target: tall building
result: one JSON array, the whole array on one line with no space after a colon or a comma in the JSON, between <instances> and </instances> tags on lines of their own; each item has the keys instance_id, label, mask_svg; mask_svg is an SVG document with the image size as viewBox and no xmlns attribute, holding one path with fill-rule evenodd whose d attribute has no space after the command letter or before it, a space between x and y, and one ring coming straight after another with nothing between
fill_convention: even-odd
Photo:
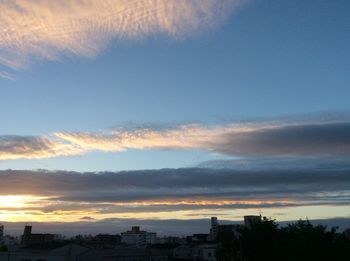
<instances>
[{"instance_id":1,"label":"tall building","mask_svg":"<svg viewBox=\"0 0 350 261\"><path fill-rule=\"evenodd\" d=\"M153 244L156 242L156 233L144 231L141 231L139 226L133 226L131 231L128 231L121 233L121 242L126 244L138 246L144 246L148 245Z\"/></svg>"},{"instance_id":2,"label":"tall building","mask_svg":"<svg viewBox=\"0 0 350 261\"><path fill-rule=\"evenodd\" d=\"M218 221L217 217L211 217L211 221L210 236L211 240L213 240L213 241L217 239L218 231Z\"/></svg>"},{"instance_id":3,"label":"tall building","mask_svg":"<svg viewBox=\"0 0 350 261\"><path fill-rule=\"evenodd\" d=\"M30 226L26 225L24 229L23 235L22 238L22 242L20 242L24 245L26 245L30 240L32 228L32 226Z\"/></svg>"}]
</instances>

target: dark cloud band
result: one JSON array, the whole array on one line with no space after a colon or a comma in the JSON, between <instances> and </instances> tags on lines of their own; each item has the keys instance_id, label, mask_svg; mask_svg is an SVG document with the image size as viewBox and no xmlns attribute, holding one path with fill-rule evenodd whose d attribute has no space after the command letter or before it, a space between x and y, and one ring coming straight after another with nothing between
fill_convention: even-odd
<instances>
[{"instance_id":1,"label":"dark cloud band","mask_svg":"<svg viewBox=\"0 0 350 261\"><path fill-rule=\"evenodd\" d=\"M0 171L1 182L0 187L1 194L6 195L10 194L37 195L53 197L60 201L100 203L107 202L123 203L138 202L163 201L179 202L184 200L201 201L239 201L246 200L251 201L292 200L297 202L308 201L316 202L317 200L328 201L332 204L348 202L350 183L349 169L339 165L339 169L328 170L310 169L294 169L284 170L274 169L258 171L254 170L208 169L201 168L183 169L169 169L134 171L94 173L60 172L18 171Z\"/></svg>"},{"instance_id":2,"label":"dark cloud band","mask_svg":"<svg viewBox=\"0 0 350 261\"><path fill-rule=\"evenodd\" d=\"M213 144L213 149L218 152L233 155L259 156L272 155L335 155L350 154L350 123L335 123L306 125L288 126L270 128L258 129L248 132L235 133L234 132L223 135L223 142L217 144Z\"/></svg>"}]
</instances>

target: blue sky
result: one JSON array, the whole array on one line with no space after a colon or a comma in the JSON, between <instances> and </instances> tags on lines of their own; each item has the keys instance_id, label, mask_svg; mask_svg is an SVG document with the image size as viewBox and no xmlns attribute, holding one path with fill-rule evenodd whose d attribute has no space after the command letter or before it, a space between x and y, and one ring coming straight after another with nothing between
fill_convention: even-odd
<instances>
[{"instance_id":1,"label":"blue sky","mask_svg":"<svg viewBox=\"0 0 350 261\"><path fill-rule=\"evenodd\" d=\"M85 2L60 0L53 2L44 0L40 3L0 0L0 23L5 25L0 31L0 163L1 175L7 175L6 170L65 170L69 172L111 171L134 170L192 168L200 166L263 171L267 166L279 170L287 161L286 170L301 175L295 166L304 166L312 173L325 164L333 171L344 170L350 153L349 131L350 89L350 2L345 0L328 1L280 0L194 0L164 1L140 0L133 3L122 0L100 2L91 0ZM335 217L324 214L334 207L335 216L346 217L348 190L340 186L336 185L332 191L312 190L310 194L324 193L337 194L338 200L325 208L315 203L327 199L311 196L306 203L294 195L278 194L276 206L267 206L269 213L283 219L297 218L297 214L318 218ZM68 209L74 212L75 222L82 215L90 215L100 220L111 216L93 213L81 213L76 209ZM2 213L0 208L0 219L24 221L16 214ZM34 191L24 191L14 188L21 195L52 196ZM254 204L271 200L270 196L257 196ZM41 212L31 218L37 220L51 218ZM221 215L233 218L237 214L224 209ZM205 218L208 210L202 209L197 218ZM58 209L74 203L65 199ZM215 188L214 195L221 193L227 188ZM4 198L9 199L26 203L25 198ZM141 216L152 219L148 212L139 212ZM198 191L205 198L205 184ZM176 212L176 217L185 218L185 214ZM283 208L279 204L287 204L289 208Z\"/></svg>"},{"instance_id":2,"label":"blue sky","mask_svg":"<svg viewBox=\"0 0 350 261\"><path fill-rule=\"evenodd\" d=\"M178 39L160 34L147 36L142 39L114 39L93 59L63 53L58 62L39 60L30 61L27 69L11 71L16 80L0 79L2 121L0 134L33 135L42 135L58 131L95 131L123 126L172 125L187 123L217 123L253 120L327 111L349 111L350 79L346 69L350 66L349 2L345 1L267 1L255 0L243 6L219 26ZM183 157L177 153L148 151L144 153L128 152L123 155L89 155L83 158L33 161L10 162L0 163L5 168L20 166L31 168L59 168L66 165L76 170L87 170L90 162L109 170L165 167L162 161L154 160L149 163L149 155L168 159L170 166L187 166L198 159L206 160L209 156L198 153L188 153ZM137 163L129 157L137 157Z\"/></svg>"}]
</instances>

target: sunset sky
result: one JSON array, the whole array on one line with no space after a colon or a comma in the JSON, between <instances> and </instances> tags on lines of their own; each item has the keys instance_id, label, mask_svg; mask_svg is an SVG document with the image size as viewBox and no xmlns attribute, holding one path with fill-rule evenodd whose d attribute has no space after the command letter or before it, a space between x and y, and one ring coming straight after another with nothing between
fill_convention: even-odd
<instances>
[{"instance_id":1,"label":"sunset sky","mask_svg":"<svg viewBox=\"0 0 350 261\"><path fill-rule=\"evenodd\" d=\"M244 214L262 214L279 220L350 218L350 2L346 0L322 0L316 1L292 0L4 0L0 1L0 222L56 222L94 224L116 221L127 226L139 219L144 221L206 219L214 215L227 220L241 220Z\"/></svg>"}]
</instances>

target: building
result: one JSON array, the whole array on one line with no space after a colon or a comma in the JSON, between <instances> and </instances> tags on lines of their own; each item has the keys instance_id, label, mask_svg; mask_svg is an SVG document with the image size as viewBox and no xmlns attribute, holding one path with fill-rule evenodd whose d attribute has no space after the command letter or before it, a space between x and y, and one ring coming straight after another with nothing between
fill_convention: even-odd
<instances>
[{"instance_id":1,"label":"building","mask_svg":"<svg viewBox=\"0 0 350 261\"><path fill-rule=\"evenodd\" d=\"M176 247L173 251L173 259L178 260L195 260L212 261L216 261L216 250L217 246L214 244L204 244L202 245L190 246L186 245L182 245L178 247Z\"/></svg>"},{"instance_id":2,"label":"building","mask_svg":"<svg viewBox=\"0 0 350 261\"><path fill-rule=\"evenodd\" d=\"M21 244L26 246L37 245L42 245L44 244L53 242L55 238L55 235L53 234L40 234L36 233L36 234L31 233L32 231L32 226L25 225L24 231L23 235L21 239Z\"/></svg>"},{"instance_id":3,"label":"building","mask_svg":"<svg viewBox=\"0 0 350 261\"><path fill-rule=\"evenodd\" d=\"M86 252L90 249L77 245L72 244L68 245L62 247L51 250L47 249L34 249L26 248L15 250L17 251L0 252L0 261L38 261L42 260L49 261L72 261L77 260L78 255Z\"/></svg>"},{"instance_id":4,"label":"building","mask_svg":"<svg viewBox=\"0 0 350 261\"><path fill-rule=\"evenodd\" d=\"M192 236L188 236L186 239L187 243L190 244L200 244L207 243L209 239L210 241L211 236L208 234L193 234Z\"/></svg>"},{"instance_id":5,"label":"building","mask_svg":"<svg viewBox=\"0 0 350 261\"><path fill-rule=\"evenodd\" d=\"M156 233L144 231L141 231L139 226L133 226L131 231L129 231L121 233L121 243L138 246L144 246L154 244L156 243Z\"/></svg>"},{"instance_id":6,"label":"building","mask_svg":"<svg viewBox=\"0 0 350 261\"><path fill-rule=\"evenodd\" d=\"M4 237L3 235L2 245L9 247L11 247L19 245L19 241L17 237L14 237L9 235L5 235Z\"/></svg>"},{"instance_id":7,"label":"building","mask_svg":"<svg viewBox=\"0 0 350 261\"><path fill-rule=\"evenodd\" d=\"M228 233L232 233L234 236L239 237L240 231L242 229L242 225L236 224L230 224L220 225L218 221L217 217L212 217L211 220L210 237L209 237L211 241L216 241L219 235L221 234Z\"/></svg>"},{"instance_id":8,"label":"building","mask_svg":"<svg viewBox=\"0 0 350 261\"><path fill-rule=\"evenodd\" d=\"M182 238L175 236L168 236L164 237L158 238L156 240L156 244L167 244L171 245L180 244L178 245L182 244L185 244L186 242L186 238Z\"/></svg>"},{"instance_id":9,"label":"building","mask_svg":"<svg viewBox=\"0 0 350 261\"><path fill-rule=\"evenodd\" d=\"M210 238L213 242L214 241L217 239L218 231L218 221L217 217L211 217L211 223L210 234Z\"/></svg>"},{"instance_id":10,"label":"building","mask_svg":"<svg viewBox=\"0 0 350 261\"><path fill-rule=\"evenodd\" d=\"M218 235L222 234L226 234L228 233L232 234L236 237L239 237L240 235L240 230L241 230L243 226L238 224L228 224L226 225L219 225L218 228Z\"/></svg>"},{"instance_id":11,"label":"building","mask_svg":"<svg viewBox=\"0 0 350 261\"><path fill-rule=\"evenodd\" d=\"M217 217L212 217L211 220L210 237L211 241L216 241L218 237L220 234L229 233L233 234L236 238L240 237L240 231L241 231L243 227L251 228L252 225L261 222L261 215L246 215L248 216L244 216L244 226L243 225L237 224L230 224L220 225L218 221Z\"/></svg>"},{"instance_id":12,"label":"building","mask_svg":"<svg viewBox=\"0 0 350 261\"><path fill-rule=\"evenodd\" d=\"M92 241L93 245L98 248L106 248L113 247L121 243L121 239L120 235L119 235L100 234L99 234L95 236Z\"/></svg>"},{"instance_id":13,"label":"building","mask_svg":"<svg viewBox=\"0 0 350 261\"><path fill-rule=\"evenodd\" d=\"M187 245L183 245L176 247L173 251L173 259L186 260L184 259L191 260L193 255L192 252L193 252L192 247L191 247Z\"/></svg>"},{"instance_id":14,"label":"building","mask_svg":"<svg viewBox=\"0 0 350 261\"><path fill-rule=\"evenodd\" d=\"M4 243L3 242L4 236L4 227L1 223L0 226L0 244Z\"/></svg>"},{"instance_id":15,"label":"building","mask_svg":"<svg viewBox=\"0 0 350 261\"><path fill-rule=\"evenodd\" d=\"M99 261L103 260L105 261L109 260L118 261L168 261L168 256L160 251L154 249L138 248L134 248L126 247L128 248L108 249L103 250L99 249L92 249L76 257L76 261Z\"/></svg>"},{"instance_id":16,"label":"building","mask_svg":"<svg viewBox=\"0 0 350 261\"><path fill-rule=\"evenodd\" d=\"M214 261L216 261L216 252L217 246L213 244L208 244L206 245L200 245L195 247L193 252L191 253L193 254L192 259L195 260Z\"/></svg>"},{"instance_id":17,"label":"building","mask_svg":"<svg viewBox=\"0 0 350 261\"><path fill-rule=\"evenodd\" d=\"M251 228L252 225L257 223L261 222L261 217L262 219L261 215L246 215L248 216L244 216L244 224L247 228Z\"/></svg>"}]
</instances>

